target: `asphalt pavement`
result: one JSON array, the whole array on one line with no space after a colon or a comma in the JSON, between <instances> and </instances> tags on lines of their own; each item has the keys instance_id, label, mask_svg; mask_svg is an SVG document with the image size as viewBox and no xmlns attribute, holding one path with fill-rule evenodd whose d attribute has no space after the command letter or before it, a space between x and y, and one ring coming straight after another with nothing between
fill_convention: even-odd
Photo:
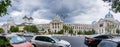
<instances>
[{"instance_id":1,"label":"asphalt pavement","mask_svg":"<svg viewBox=\"0 0 120 47\"><path fill-rule=\"evenodd\" d=\"M82 36L53 36L58 38L61 39L65 40L69 42L70 42L71 46L74 47L87 47L84 43L84 37ZM32 37L27 37L25 38L29 41Z\"/></svg>"},{"instance_id":2,"label":"asphalt pavement","mask_svg":"<svg viewBox=\"0 0 120 47\"><path fill-rule=\"evenodd\" d=\"M84 37L82 36L56 36L56 37L67 41L70 42L72 47L87 47L84 43Z\"/></svg>"}]
</instances>

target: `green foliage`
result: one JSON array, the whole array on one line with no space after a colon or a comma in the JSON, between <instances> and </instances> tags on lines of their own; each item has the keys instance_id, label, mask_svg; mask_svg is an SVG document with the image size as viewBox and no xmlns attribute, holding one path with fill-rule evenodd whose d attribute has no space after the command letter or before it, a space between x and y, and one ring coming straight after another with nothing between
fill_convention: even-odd
<instances>
[{"instance_id":1,"label":"green foliage","mask_svg":"<svg viewBox=\"0 0 120 47\"><path fill-rule=\"evenodd\" d=\"M11 26L10 29L11 32L18 32L19 30L18 26Z\"/></svg>"},{"instance_id":2,"label":"green foliage","mask_svg":"<svg viewBox=\"0 0 120 47\"><path fill-rule=\"evenodd\" d=\"M85 35L91 35L93 33L90 31L85 31Z\"/></svg>"},{"instance_id":3,"label":"green foliage","mask_svg":"<svg viewBox=\"0 0 120 47\"><path fill-rule=\"evenodd\" d=\"M69 33L72 34L73 34L73 29L69 27Z\"/></svg>"},{"instance_id":4,"label":"green foliage","mask_svg":"<svg viewBox=\"0 0 120 47\"><path fill-rule=\"evenodd\" d=\"M3 33L4 32L3 28L0 28L0 33Z\"/></svg>"},{"instance_id":5,"label":"green foliage","mask_svg":"<svg viewBox=\"0 0 120 47\"><path fill-rule=\"evenodd\" d=\"M2 39L4 38L0 39L0 47L11 47L9 46L8 46L10 42L9 39Z\"/></svg>"},{"instance_id":6,"label":"green foliage","mask_svg":"<svg viewBox=\"0 0 120 47\"><path fill-rule=\"evenodd\" d=\"M25 26L24 29L24 30L29 32L38 33L39 29L34 25L27 25L29 26Z\"/></svg>"},{"instance_id":7,"label":"green foliage","mask_svg":"<svg viewBox=\"0 0 120 47\"><path fill-rule=\"evenodd\" d=\"M107 24L106 28L104 29L107 31L111 34L111 30L112 30L117 26L114 24Z\"/></svg>"},{"instance_id":8,"label":"green foliage","mask_svg":"<svg viewBox=\"0 0 120 47\"><path fill-rule=\"evenodd\" d=\"M64 34L64 31L68 31L69 34L73 34L73 29L68 26L64 25L63 24L63 29L62 29L58 32L56 33L59 34Z\"/></svg>"},{"instance_id":9,"label":"green foliage","mask_svg":"<svg viewBox=\"0 0 120 47\"><path fill-rule=\"evenodd\" d=\"M63 24L63 29L64 31L68 31L69 34L73 34L73 29L68 26L64 25Z\"/></svg>"},{"instance_id":10,"label":"green foliage","mask_svg":"<svg viewBox=\"0 0 120 47\"><path fill-rule=\"evenodd\" d=\"M86 35L90 35L91 34L87 31L84 31L85 36Z\"/></svg>"},{"instance_id":11,"label":"green foliage","mask_svg":"<svg viewBox=\"0 0 120 47\"><path fill-rule=\"evenodd\" d=\"M68 26L64 25L63 24L63 29L66 30L70 29L69 28Z\"/></svg>"},{"instance_id":12,"label":"green foliage","mask_svg":"<svg viewBox=\"0 0 120 47\"><path fill-rule=\"evenodd\" d=\"M58 32L56 33L59 34L64 34L64 30L63 29Z\"/></svg>"},{"instance_id":13,"label":"green foliage","mask_svg":"<svg viewBox=\"0 0 120 47\"><path fill-rule=\"evenodd\" d=\"M84 32L80 31L77 33L78 35L83 34L83 33Z\"/></svg>"},{"instance_id":14,"label":"green foliage","mask_svg":"<svg viewBox=\"0 0 120 47\"><path fill-rule=\"evenodd\" d=\"M104 0L102 1L108 2L112 2L112 6L111 4L113 11L117 13L118 12L120 12L120 1L118 0Z\"/></svg>"},{"instance_id":15,"label":"green foliage","mask_svg":"<svg viewBox=\"0 0 120 47\"><path fill-rule=\"evenodd\" d=\"M113 0L112 7L113 8L115 9L115 12L120 12L120 1L119 0L115 0L114 2Z\"/></svg>"},{"instance_id":16,"label":"green foliage","mask_svg":"<svg viewBox=\"0 0 120 47\"><path fill-rule=\"evenodd\" d=\"M85 36L86 35L90 35L95 34L95 30L92 29L92 31L84 31Z\"/></svg>"},{"instance_id":17,"label":"green foliage","mask_svg":"<svg viewBox=\"0 0 120 47\"><path fill-rule=\"evenodd\" d=\"M120 30L118 29L117 28L116 33L120 34Z\"/></svg>"},{"instance_id":18,"label":"green foliage","mask_svg":"<svg viewBox=\"0 0 120 47\"><path fill-rule=\"evenodd\" d=\"M93 28L92 30L92 34L96 34L96 32Z\"/></svg>"},{"instance_id":19,"label":"green foliage","mask_svg":"<svg viewBox=\"0 0 120 47\"><path fill-rule=\"evenodd\" d=\"M0 0L0 16L6 15L7 14L7 10L8 6L12 5L11 4L11 1L9 0Z\"/></svg>"}]
</instances>

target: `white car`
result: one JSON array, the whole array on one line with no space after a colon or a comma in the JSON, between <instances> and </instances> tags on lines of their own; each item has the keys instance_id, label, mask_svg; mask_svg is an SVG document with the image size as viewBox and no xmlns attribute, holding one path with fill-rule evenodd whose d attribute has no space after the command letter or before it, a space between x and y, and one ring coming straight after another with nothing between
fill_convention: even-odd
<instances>
[{"instance_id":1,"label":"white car","mask_svg":"<svg viewBox=\"0 0 120 47\"><path fill-rule=\"evenodd\" d=\"M37 35L33 37L31 41L34 47L71 47L70 43L64 40L62 40L55 38L51 36L45 36Z\"/></svg>"}]
</instances>

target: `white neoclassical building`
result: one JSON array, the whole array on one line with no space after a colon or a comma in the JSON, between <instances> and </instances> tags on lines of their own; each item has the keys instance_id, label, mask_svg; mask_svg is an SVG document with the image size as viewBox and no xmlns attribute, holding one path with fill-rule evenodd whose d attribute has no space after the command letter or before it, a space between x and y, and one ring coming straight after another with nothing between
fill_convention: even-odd
<instances>
[{"instance_id":1,"label":"white neoclassical building","mask_svg":"<svg viewBox=\"0 0 120 47\"><path fill-rule=\"evenodd\" d=\"M116 34L116 29L119 29L120 31L120 22L114 18L114 17L109 11L105 16L104 18L99 19L99 21L95 21L91 23L93 24L71 24L65 23L61 20L60 16L57 15L57 16L53 18L51 22L47 24L39 24L35 25L40 29L38 30L45 32L46 31L48 33L50 31L54 33L59 32L63 27L63 25L69 26L69 27L73 28L74 33L78 32L79 31L83 31L81 32L86 31L91 31L93 28L97 33L102 34L107 34L111 33L112 34ZM21 31L22 31L25 25L34 25L33 22L34 19L31 17L25 17L27 16L23 17L24 23L23 23L19 25L18 25ZM11 25L11 26L16 24L11 20L7 20L10 21L8 23L10 24L4 24L1 26L6 27L6 25ZM107 26L111 24L115 25L114 29L113 27L108 33L107 29Z\"/></svg>"},{"instance_id":2,"label":"white neoclassical building","mask_svg":"<svg viewBox=\"0 0 120 47\"><path fill-rule=\"evenodd\" d=\"M94 29L98 32L96 33L103 34L111 34L109 33L114 34L116 34L116 29L120 29L120 22L114 18L114 16L110 13L112 12L108 12L108 14L106 14L104 18L102 18L98 21L93 23L93 29ZM108 25L114 25L114 27L109 30L111 31L107 31Z\"/></svg>"},{"instance_id":3,"label":"white neoclassical building","mask_svg":"<svg viewBox=\"0 0 120 47\"><path fill-rule=\"evenodd\" d=\"M48 24L39 24L36 26L40 29L44 29L47 33L49 29L50 31L54 32L56 32L60 31L63 27L63 25L66 25L72 28L73 28L74 32L83 31L91 31L93 28L97 33L102 34L106 34L111 33L112 34L116 34L116 29L120 29L120 22L118 20L114 19L114 17L109 11L105 16L105 17L100 19L99 21L95 22L95 21L91 24L68 24L63 22L59 16L57 16ZM112 29L110 29L112 30L108 32L107 29L106 29L108 24L113 24L116 26Z\"/></svg>"},{"instance_id":4,"label":"white neoclassical building","mask_svg":"<svg viewBox=\"0 0 120 47\"><path fill-rule=\"evenodd\" d=\"M67 24L62 21L60 17L61 16L57 16L48 24L39 24L36 26L40 29L44 29L47 33L49 29L50 31L55 33L59 31L63 28L63 25L69 26L69 27L73 28L74 33L75 32L82 31L91 31L93 28L91 24Z\"/></svg>"},{"instance_id":5,"label":"white neoclassical building","mask_svg":"<svg viewBox=\"0 0 120 47\"><path fill-rule=\"evenodd\" d=\"M10 27L16 25L14 22L13 18L11 16L8 20L7 18L7 23L5 23L2 25L0 26L4 29L5 33L9 33L8 32L10 29Z\"/></svg>"}]
</instances>

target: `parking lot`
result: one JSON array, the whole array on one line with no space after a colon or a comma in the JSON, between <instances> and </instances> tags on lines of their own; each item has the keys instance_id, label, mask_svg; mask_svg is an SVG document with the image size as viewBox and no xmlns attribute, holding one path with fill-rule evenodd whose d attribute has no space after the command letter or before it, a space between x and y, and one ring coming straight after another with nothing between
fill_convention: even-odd
<instances>
[{"instance_id":1,"label":"parking lot","mask_svg":"<svg viewBox=\"0 0 120 47\"><path fill-rule=\"evenodd\" d=\"M53 36L64 40L65 40L69 42L70 42L72 47L86 47L88 46L84 45L84 37L82 36ZM27 40L30 40L32 38L30 37L26 37Z\"/></svg>"},{"instance_id":2,"label":"parking lot","mask_svg":"<svg viewBox=\"0 0 120 47\"><path fill-rule=\"evenodd\" d=\"M72 47L87 47L84 43L84 41L85 37L83 36L53 36L58 38L61 39L65 40L69 42L70 42ZM32 37L24 37L29 41ZM119 38L120 38L119 36L113 36Z\"/></svg>"}]
</instances>

